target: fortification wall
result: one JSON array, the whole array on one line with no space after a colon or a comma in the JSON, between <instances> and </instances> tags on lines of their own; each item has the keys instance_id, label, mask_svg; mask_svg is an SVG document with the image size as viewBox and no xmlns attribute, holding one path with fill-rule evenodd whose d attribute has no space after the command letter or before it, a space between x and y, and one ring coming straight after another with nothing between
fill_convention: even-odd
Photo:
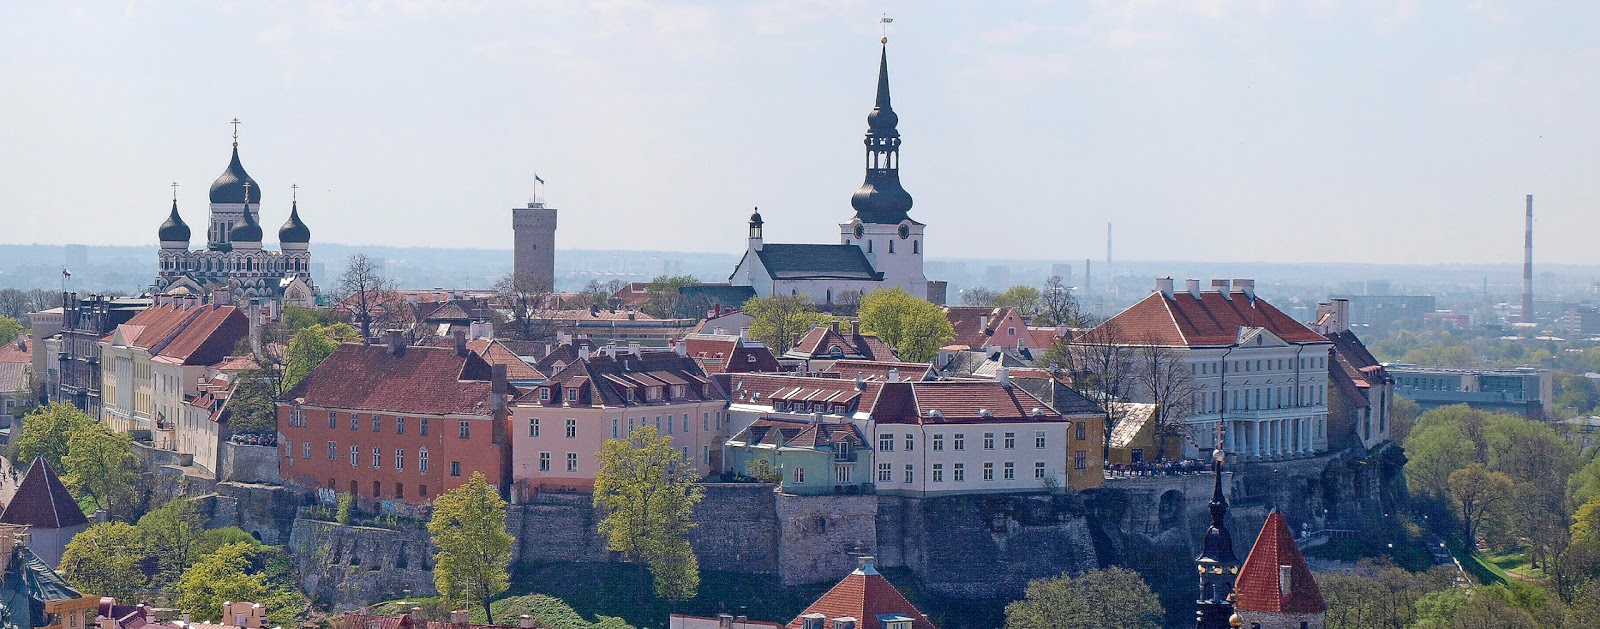
<instances>
[{"instance_id":1,"label":"fortification wall","mask_svg":"<svg viewBox=\"0 0 1600 629\"><path fill-rule=\"evenodd\" d=\"M235 444L230 442L223 442L218 453L218 479L222 481L281 484L282 480L278 472L278 448L271 446Z\"/></svg>"},{"instance_id":2,"label":"fortification wall","mask_svg":"<svg viewBox=\"0 0 1600 629\"><path fill-rule=\"evenodd\" d=\"M434 551L425 529L419 526L397 530L346 525L302 518L294 521L288 545L295 557L298 574L302 588L315 603L330 606L334 612L350 611L369 602L435 594L431 559Z\"/></svg>"},{"instance_id":3,"label":"fortification wall","mask_svg":"<svg viewBox=\"0 0 1600 629\"><path fill-rule=\"evenodd\" d=\"M879 497L871 495L805 496L777 495L775 515L779 533L775 567L784 585L793 585L836 581L856 567L856 556L875 555L878 545L876 520Z\"/></svg>"}]
</instances>

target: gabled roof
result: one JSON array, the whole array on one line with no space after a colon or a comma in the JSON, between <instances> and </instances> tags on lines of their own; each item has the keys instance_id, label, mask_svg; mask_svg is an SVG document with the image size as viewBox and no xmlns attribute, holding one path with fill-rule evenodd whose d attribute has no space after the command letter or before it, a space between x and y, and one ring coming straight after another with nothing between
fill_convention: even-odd
<instances>
[{"instance_id":1,"label":"gabled roof","mask_svg":"<svg viewBox=\"0 0 1600 629\"><path fill-rule=\"evenodd\" d=\"M997 381L983 380L951 380L885 384L874 409L873 419L881 423L926 424L969 424L1051 422L1067 421L1060 412L1015 384L1007 385Z\"/></svg>"},{"instance_id":2,"label":"gabled roof","mask_svg":"<svg viewBox=\"0 0 1600 629\"><path fill-rule=\"evenodd\" d=\"M928 617L908 601L887 579L877 572L870 561L853 571L820 597L786 625L787 629L800 629L806 615L821 614L824 618L824 629L834 629L834 619L847 617L857 619L857 629L883 629L879 618L900 615L913 619L912 629L936 629Z\"/></svg>"},{"instance_id":3,"label":"gabled roof","mask_svg":"<svg viewBox=\"0 0 1600 629\"><path fill-rule=\"evenodd\" d=\"M884 275L875 270L860 248L853 245L799 244L765 244L756 253L766 271L773 280L806 279L847 279L881 281Z\"/></svg>"},{"instance_id":4,"label":"gabled roof","mask_svg":"<svg viewBox=\"0 0 1600 629\"><path fill-rule=\"evenodd\" d=\"M682 339L689 357L695 360L706 374L730 372L749 373L777 372L783 369L769 348L762 344L748 345L738 336L724 335L691 334Z\"/></svg>"},{"instance_id":5,"label":"gabled roof","mask_svg":"<svg viewBox=\"0 0 1600 629\"><path fill-rule=\"evenodd\" d=\"M1114 402L1112 411L1116 419L1110 438L1110 448L1125 448L1129 446L1153 416L1156 408L1155 404L1144 403Z\"/></svg>"},{"instance_id":6,"label":"gabled roof","mask_svg":"<svg viewBox=\"0 0 1600 629\"><path fill-rule=\"evenodd\" d=\"M962 344L974 348L984 348L992 345L991 340L1000 323L1015 313L1014 309L1006 307L970 306L948 306L943 309L954 330L954 344ZM1031 342L1032 336L1026 338ZM1019 316L1017 323L1021 323Z\"/></svg>"},{"instance_id":7,"label":"gabled roof","mask_svg":"<svg viewBox=\"0 0 1600 629\"><path fill-rule=\"evenodd\" d=\"M1011 371L1011 379L1014 385L1024 389L1036 398L1048 402L1051 408L1065 416L1072 417L1087 415L1103 415L1103 410L1098 404L1071 387L1070 382L1062 378L1048 377L1048 372L1044 372L1045 377L1034 377L1041 370L1021 369Z\"/></svg>"},{"instance_id":8,"label":"gabled roof","mask_svg":"<svg viewBox=\"0 0 1600 629\"><path fill-rule=\"evenodd\" d=\"M517 353L497 339L476 339L467 343L468 350L478 355L491 365L505 365L507 369L507 376L509 380L543 380L547 377L537 369L520 358Z\"/></svg>"},{"instance_id":9,"label":"gabled roof","mask_svg":"<svg viewBox=\"0 0 1600 629\"><path fill-rule=\"evenodd\" d=\"M890 361L851 360L834 362L821 372L825 374L835 374L842 379L853 380L858 374L866 380L888 381L889 371L896 371L898 380L930 380L934 377L932 365L922 363L909 363Z\"/></svg>"},{"instance_id":10,"label":"gabled roof","mask_svg":"<svg viewBox=\"0 0 1600 629\"><path fill-rule=\"evenodd\" d=\"M249 333L249 320L238 308L231 306L211 306L196 308L202 312L187 322L174 338L159 351L158 357L184 365L210 365L223 361Z\"/></svg>"},{"instance_id":11,"label":"gabled roof","mask_svg":"<svg viewBox=\"0 0 1600 629\"><path fill-rule=\"evenodd\" d=\"M861 382L859 390L853 380L834 378L810 377L771 373L724 373L713 377L727 394L729 401L736 404L771 405L773 398L789 401L827 401L831 404L849 405L852 401L856 403L856 412L871 414L877 404L880 392L885 385L878 381Z\"/></svg>"},{"instance_id":12,"label":"gabled roof","mask_svg":"<svg viewBox=\"0 0 1600 629\"><path fill-rule=\"evenodd\" d=\"M537 389L531 390L517 401L521 404L536 405L622 408L658 404L692 402L721 399L720 391L706 391L704 385L711 382L694 360L671 351L653 350L635 355L626 351L618 351L616 355L593 354L586 360L575 360L550 377L547 383L553 390L548 400L539 401ZM661 400L648 400L645 390L650 387L664 388ZM680 398L671 398L671 386L685 385ZM578 400L568 401L564 392L569 388L578 390Z\"/></svg>"},{"instance_id":13,"label":"gabled roof","mask_svg":"<svg viewBox=\"0 0 1600 629\"><path fill-rule=\"evenodd\" d=\"M839 443L848 443L855 447L866 447L866 439L853 423L846 421L830 421L814 422L800 419L778 418L760 418L730 439L750 445L767 445L779 447L814 449Z\"/></svg>"},{"instance_id":14,"label":"gabled roof","mask_svg":"<svg viewBox=\"0 0 1600 629\"><path fill-rule=\"evenodd\" d=\"M685 298L692 300L703 300L708 308L714 305L720 305L723 310L742 308L743 304L757 295L751 286L736 286L726 283L709 283L679 287L678 293Z\"/></svg>"},{"instance_id":15,"label":"gabled roof","mask_svg":"<svg viewBox=\"0 0 1600 629\"><path fill-rule=\"evenodd\" d=\"M1235 586L1235 608L1248 611L1294 613L1309 613L1326 612L1327 606L1283 516L1276 511L1269 515L1255 544L1241 567ZM1288 567L1287 582L1283 578L1282 567Z\"/></svg>"},{"instance_id":16,"label":"gabled roof","mask_svg":"<svg viewBox=\"0 0 1600 629\"><path fill-rule=\"evenodd\" d=\"M1253 299L1243 292L1231 292L1227 298L1215 291L1201 292L1198 296L1185 292L1176 292L1169 296L1157 291L1103 323L1101 327L1114 326L1119 342L1134 344L1154 343L1172 346L1226 346L1237 342L1251 328L1262 328L1289 343L1327 343L1327 339L1313 331L1259 297Z\"/></svg>"},{"instance_id":17,"label":"gabled roof","mask_svg":"<svg viewBox=\"0 0 1600 629\"><path fill-rule=\"evenodd\" d=\"M35 459L9 503L0 514L0 523L22 525L44 529L60 529L87 523L87 519L52 467L40 456Z\"/></svg>"},{"instance_id":18,"label":"gabled roof","mask_svg":"<svg viewBox=\"0 0 1600 629\"><path fill-rule=\"evenodd\" d=\"M299 400L304 404L327 408L437 415L453 414L484 415L489 413L491 366L477 355L457 356L453 349L419 346L405 347L397 356L381 345L342 344L325 360L283 397L287 400Z\"/></svg>"},{"instance_id":19,"label":"gabled roof","mask_svg":"<svg viewBox=\"0 0 1600 629\"><path fill-rule=\"evenodd\" d=\"M891 361L897 358L892 348L876 336L864 334L847 334L836 331L830 326L819 326L808 331L792 349L785 353L784 358L816 359L842 358L846 359ZM835 345L841 350L839 356L832 356L832 349Z\"/></svg>"}]
</instances>

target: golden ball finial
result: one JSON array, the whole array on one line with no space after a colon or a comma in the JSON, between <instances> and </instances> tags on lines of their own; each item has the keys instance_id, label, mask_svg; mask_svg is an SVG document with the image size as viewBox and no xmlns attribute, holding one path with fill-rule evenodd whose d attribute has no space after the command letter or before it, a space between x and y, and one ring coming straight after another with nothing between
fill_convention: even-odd
<instances>
[{"instance_id":1,"label":"golden ball finial","mask_svg":"<svg viewBox=\"0 0 1600 629\"><path fill-rule=\"evenodd\" d=\"M1243 619L1238 613L1234 613L1229 619L1229 623L1231 627L1242 627L1244 623Z\"/></svg>"},{"instance_id":2,"label":"golden ball finial","mask_svg":"<svg viewBox=\"0 0 1600 629\"><path fill-rule=\"evenodd\" d=\"M887 41L887 37L885 36L881 38L881 44L885 44L886 46Z\"/></svg>"}]
</instances>

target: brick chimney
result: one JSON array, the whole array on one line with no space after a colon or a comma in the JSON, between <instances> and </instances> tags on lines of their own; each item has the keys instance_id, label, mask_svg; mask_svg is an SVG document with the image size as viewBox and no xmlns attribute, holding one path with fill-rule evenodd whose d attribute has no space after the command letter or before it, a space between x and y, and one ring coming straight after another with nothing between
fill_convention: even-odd
<instances>
[{"instance_id":1,"label":"brick chimney","mask_svg":"<svg viewBox=\"0 0 1600 629\"><path fill-rule=\"evenodd\" d=\"M502 364L491 365L491 391L489 403L492 411L498 413L504 409L509 388L506 365Z\"/></svg>"},{"instance_id":2,"label":"brick chimney","mask_svg":"<svg viewBox=\"0 0 1600 629\"><path fill-rule=\"evenodd\" d=\"M459 357L466 357L468 353L467 344L466 332L458 329L452 332L454 342L455 354Z\"/></svg>"},{"instance_id":3,"label":"brick chimney","mask_svg":"<svg viewBox=\"0 0 1600 629\"><path fill-rule=\"evenodd\" d=\"M852 336L860 336L861 332L861 324L859 320L851 320L851 330Z\"/></svg>"},{"instance_id":4,"label":"brick chimney","mask_svg":"<svg viewBox=\"0 0 1600 629\"><path fill-rule=\"evenodd\" d=\"M386 331L386 343L388 353L395 356L401 355L405 348L405 342L403 338L403 331L396 329L391 329Z\"/></svg>"}]
</instances>

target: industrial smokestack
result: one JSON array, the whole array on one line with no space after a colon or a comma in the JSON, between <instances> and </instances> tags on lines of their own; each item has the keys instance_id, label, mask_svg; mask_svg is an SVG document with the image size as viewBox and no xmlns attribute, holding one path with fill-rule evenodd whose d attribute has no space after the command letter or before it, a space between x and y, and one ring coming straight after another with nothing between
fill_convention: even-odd
<instances>
[{"instance_id":1,"label":"industrial smokestack","mask_svg":"<svg viewBox=\"0 0 1600 629\"><path fill-rule=\"evenodd\" d=\"M1525 259L1523 273L1523 280L1524 284L1522 297L1521 318L1523 323L1534 323L1533 300L1533 197L1530 193L1526 198Z\"/></svg>"},{"instance_id":2,"label":"industrial smokestack","mask_svg":"<svg viewBox=\"0 0 1600 629\"><path fill-rule=\"evenodd\" d=\"M1091 260L1086 258L1084 265L1084 283L1083 290L1084 294L1088 294L1092 287L1091 270L1090 266Z\"/></svg>"}]
</instances>

